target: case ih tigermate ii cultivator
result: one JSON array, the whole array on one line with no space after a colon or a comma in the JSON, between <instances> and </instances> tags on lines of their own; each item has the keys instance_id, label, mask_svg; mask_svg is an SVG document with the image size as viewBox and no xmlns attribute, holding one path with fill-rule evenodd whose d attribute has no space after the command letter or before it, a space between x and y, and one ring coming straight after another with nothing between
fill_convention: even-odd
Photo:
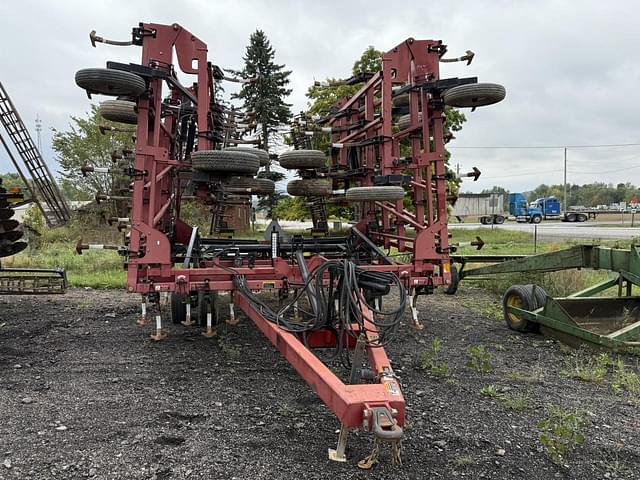
<instances>
[{"instance_id":1,"label":"case ih tigermate ii cultivator","mask_svg":"<svg viewBox=\"0 0 640 480\"><path fill-rule=\"evenodd\" d=\"M131 42L115 42L90 34L92 43L142 46L142 64L107 63L107 68L78 70L75 82L89 93L119 97L101 104L103 117L136 125L136 151L124 154L113 169L124 169L131 177L131 215L119 220L131 228L125 247L116 247L126 258L129 291L143 294L143 318L148 304L171 294L172 321L191 325L193 314L209 336L215 335L217 292L231 292L230 322L235 321L233 306L241 308L337 416L342 424L337 449L330 451L330 458L343 462L348 430L360 427L375 434L374 454L360 463L363 469L375 464L380 441L391 444L393 460L400 462L400 447L405 419L405 401L383 347L392 337L410 297L414 325L419 327L415 304L417 296L450 283L450 253L454 251L447 230L447 193L443 126L445 105L472 108L501 101L505 94L500 85L477 84L475 78L440 79L439 66L447 49L440 41L408 39L383 55L382 71L349 80L363 84L356 94L339 102L329 116L308 129L331 134L332 146L330 163L324 152L298 149L279 155L280 166L298 171L300 179L289 182L288 193L308 197L318 221L312 237L286 237L279 228L271 228L268 241L233 239L225 223L225 211L252 195L273 193L273 182L254 178L261 164L270 162L265 151L237 147L221 149L224 145L248 143L236 137L229 141L234 116L215 101L216 82L227 79L221 69L208 61L206 44L179 25L141 24L133 29ZM329 199L358 206L359 220L347 236L317 236L327 230L322 202ZM198 198L212 209L211 239L180 219L181 201L187 196ZM344 382L313 352L320 348L352 367L350 377ZM268 290L278 292L279 304L276 308L254 292ZM382 308L380 298L394 289L396 305ZM382 249L395 249L410 259L402 263L385 254ZM158 313L153 339L165 338ZM194 82L184 86L178 78L177 68ZM78 250L106 247L78 244ZM472 54L461 58L470 61Z\"/></svg>"}]
</instances>

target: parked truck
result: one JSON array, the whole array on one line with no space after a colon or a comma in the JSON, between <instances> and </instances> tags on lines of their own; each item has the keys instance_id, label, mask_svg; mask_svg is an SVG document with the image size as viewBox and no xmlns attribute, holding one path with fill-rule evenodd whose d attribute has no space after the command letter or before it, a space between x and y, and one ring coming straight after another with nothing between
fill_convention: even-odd
<instances>
[{"instance_id":1,"label":"parked truck","mask_svg":"<svg viewBox=\"0 0 640 480\"><path fill-rule=\"evenodd\" d=\"M507 215L504 211L503 205L504 199L503 195L498 193L477 194L471 193L464 193L459 195L452 212L453 216L461 223L468 217L478 217L481 224L504 224Z\"/></svg>"},{"instance_id":2,"label":"parked truck","mask_svg":"<svg viewBox=\"0 0 640 480\"><path fill-rule=\"evenodd\" d=\"M514 216L517 222L524 222L537 224L546 219L559 219L566 222L582 222L586 221L591 217L595 218L595 212L579 211L572 211L562 212L558 198L552 196L539 198L530 203L528 203L524 193L509 193L509 211L510 215Z\"/></svg>"}]
</instances>

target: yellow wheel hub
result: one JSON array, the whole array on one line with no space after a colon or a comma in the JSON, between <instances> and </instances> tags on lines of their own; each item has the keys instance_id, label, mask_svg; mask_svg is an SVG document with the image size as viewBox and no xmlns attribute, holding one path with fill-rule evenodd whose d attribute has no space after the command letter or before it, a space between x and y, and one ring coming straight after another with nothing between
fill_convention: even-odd
<instances>
[{"instance_id":1,"label":"yellow wheel hub","mask_svg":"<svg viewBox=\"0 0 640 480\"><path fill-rule=\"evenodd\" d=\"M511 307L522 308L524 306L521 296L513 294L508 297L506 301L507 306ZM515 326L520 325L524 320L512 312L508 311L507 314L510 322Z\"/></svg>"}]
</instances>

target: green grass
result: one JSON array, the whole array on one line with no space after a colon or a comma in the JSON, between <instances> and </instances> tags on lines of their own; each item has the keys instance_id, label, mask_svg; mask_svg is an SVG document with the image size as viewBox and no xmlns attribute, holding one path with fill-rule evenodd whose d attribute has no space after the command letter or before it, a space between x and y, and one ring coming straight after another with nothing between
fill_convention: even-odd
<instances>
[{"instance_id":1,"label":"green grass","mask_svg":"<svg viewBox=\"0 0 640 480\"><path fill-rule=\"evenodd\" d=\"M64 268L67 274L69 286L74 287L109 288L123 288L126 284L126 273L123 268L124 259L113 251L103 250L86 251L81 255L76 254L74 247L67 243L56 242L44 245L38 248L29 248L23 252L7 260L4 265L8 267L35 268Z\"/></svg>"},{"instance_id":2,"label":"green grass","mask_svg":"<svg viewBox=\"0 0 640 480\"><path fill-rule=\"evenodd\" d=\"M534 384L542 384L544 380L544 374L542 370L538 367L530 371L514 371L507 374L506 377L511 380L525 383Z\"/></svg>"},{"instance_id":3,"label":"green grass","mask_svg":"<svg viewBox=\"0 0 640 480\"><path fill-rule=\"evenodd\" d=\"M607 353L602 353L596 356L590 355L585 355L577 354L567 360L565 368L560 371L560 374L565 377L578 379L586 382L595 383L601 383L606 377L608 370L608 366L610 363L610 359Z\"/></svg>"},{"instance_id":4,"label":"green grass","mask_svg":"<svg viewBox=\"0 0 640 480\"><path fill-rule=\"evenodd\" d=\"M471 465L475 462L472 456L468 455L460 455L455 457L452 461L452 462L454 466L459 468Z\"/></svg>"},{"instance_id":5,"label":"green grass","mask_svg":"<svg viewBox=\"0 0 640 480\"><path fill-rule=\"evenodd\" d=\"M467 350L467 361L465 365L468 368L482 374L490 372L492 369L490 362L491 356L490 354L483 345L470 345Z\"/></svg>"},{"instance_id":6,"label":"green grass","mask_svg":"<svg viewBox=\"0 0 640 480\"><path fill-rule=\"evenodd\" d=\"M435 337L432 341L430 350L424 351L421 356L420 365L422 369L430 371L434 376L441 377L449 377L450 371L448 362L445 362L440 359L442 348L442 343L439 338Z\"/></svg>"},{"instance_id":7,"label":"green grass","mask_svg":"<svg viewBox=\"0 0 640 480\"><path fill-rule=\"evenodd\" d=\"M490 385L486 385L481 388L480 393L481 395L486 397L489 398L498 398L500 397L500 393L498 389L495 385L491 384Z\"/></svg>"},{"instance_id":8,"label":"green grass","mask_svg":"<svg viewBox=\"0 0 640 480\"><path fill-rule=\"evenodd\" d=\"M501 396L499 400L507 409L517 411L524 411L529 405L530 400L528 395L524 394L506 394Z\"/></svg>"},{"instance_id":9,"label":"green grass","mask_svg":"<svg viewBox=\"0 0 640 480\"><path fill-rule=\"evenodd\" d=\"M506 409L517 411L524 411L529 405L529 396L525 394L515 394L503 393L497 386L490 384L482 387L480 391L481 395L488 398L498 400Z\"/></svg>"},{"instance_id":10,"label":"green grass","mask_svg":"<svg viewBox=\"0 0 640 480\"><path fill-rule=\"evenodd\" d=\"M618 358L614 365L613 363L614 369L613 377L611 383L612 390L617 394L620 394L625 391L635 395L636 394L640 393L640 381L637 374L633 371L627 369L623 359Z\"/></svg>"}]
</instances>

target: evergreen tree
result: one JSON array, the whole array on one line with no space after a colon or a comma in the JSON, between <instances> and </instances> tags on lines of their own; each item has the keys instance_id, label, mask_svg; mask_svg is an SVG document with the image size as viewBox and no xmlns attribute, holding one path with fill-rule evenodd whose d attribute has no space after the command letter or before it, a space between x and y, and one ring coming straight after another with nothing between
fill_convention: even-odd
<instances>
[{"instance_id":1,"label":"evergreen tree","mask_svg":"<svg viewBox=\"0 0 640 480\"><path fill-rule=\"evenodd\" d=\"M263 31L257 29L250 37L250 41L243 59L245 63L243 70L239 73L244 79L255 78L254 82L244 83L240 92L231 97L243 100L246 112L256 112L256 118L262 133L262 148L268 151L270 143L270 136L277 133L277 127L288 122L291 117L290 105L283 100L292 92L288 88L290 71L284 70L284 65L275 64L275 51Z\"/></svg>"}]
</instances>

